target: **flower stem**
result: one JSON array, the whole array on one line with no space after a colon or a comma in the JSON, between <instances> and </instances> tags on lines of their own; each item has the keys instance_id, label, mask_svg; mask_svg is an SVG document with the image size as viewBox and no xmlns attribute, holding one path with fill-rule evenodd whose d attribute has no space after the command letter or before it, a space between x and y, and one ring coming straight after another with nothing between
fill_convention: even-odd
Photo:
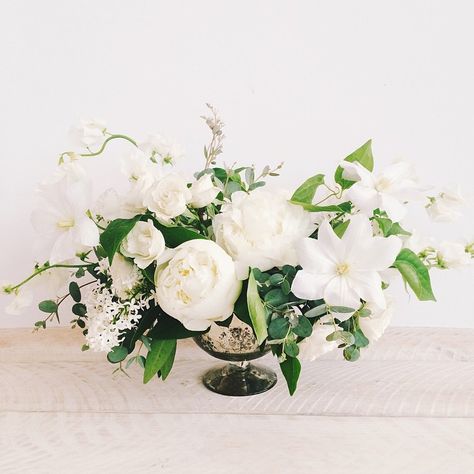
<instances>
[{"instance_id":1,"label":"flower stem","mask_svg":"<svg viewBox=\"0 0 474 474\"><path fill-rule=\"evenodd\" d=\"M80 154L81 157L92 157L100 155L105 149L108 143L113 140L116 139L122 139L127 141L134 145L136 147L138 146L136 142L131 138L125 135L119 134L113 134L108 137L103 143L99 150L95 152Z\"/></svg>"}]
</instances>

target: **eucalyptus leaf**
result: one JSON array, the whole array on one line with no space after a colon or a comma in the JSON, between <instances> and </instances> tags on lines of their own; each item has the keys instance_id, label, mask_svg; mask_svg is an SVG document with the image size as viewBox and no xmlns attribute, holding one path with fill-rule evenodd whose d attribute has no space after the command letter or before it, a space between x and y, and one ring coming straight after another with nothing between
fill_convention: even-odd
<instances>
[{"instance_id":1,"label":"eucalyptus leaf","mask_svg":"<svg viewBox=\"0 0 474 474\"><path fill-rule=\"evenodd\" d=\"M294 341L290 341L284 344L284 351L289 357L293 358L297 357L299 353L299 349L298 344Z\"/></svg>"},{"instance_id":2,"label":"eucalyptus leaf","mask_svg":"<svg viewBox=\"0 0 474 474\"><path fill-rule=\"evenodd\" d=\"M115 346L107 355L107 359L112 363L118 363L124 360L128 355L128 351L126 347L122 346Z\"/></svg>"},{"instance_id":3,"label":"eucalyptus leaf","mask_svg":"<svg viewBox=\"0 0 474 474\"><path fill-rule=\"evenodd\" d=\"M279 317L272 320L269 325L268 330L269 336L273 339L283 339L287 336L290 325L288 318L284 317Z\"/></svg>"},{"instance_id":4,"label":"eucalyptus leaf","mask_svg":"<svg viewBox=\"0 0 474 474\"><path fill-rule=\"evenodd\" d=\"M58 307L57 303L55 301L51 300L43 300L45 301L41 301L38 305L39 310L46 313L53 313L57 311Z\"/></svg>"},{"instance_id":5,"label":"eucalyptus leaf","mask_svg":"<svg viewBox=\"0 0 474 474\"><path fill-rule=\"evenodd\" d=\"M354 362L354 361L358 360L360 356L360 352L358 348L353 345L351 345L343 349L343 355L346 360Z\"/></svg>"},{"instance_id":6,"label":"eucalyptus leaf","mask_svg":"<svg viewBox=\"0 0 474 474\"><path fill-rule=\"evenodd\" d=\"M313 327L311 323L307 317L303 315L300 315L298 319L298 324L294 327L292 329L293 333L297 335L298 336L306 338L307 337L311 336L311 335L313 331Z\"/></svg>"},{"instance_id":7,"label":"eucalyptus leaf","mask_svg":"<svg viewBox=\"0 0 474 474\"><path fill-rule=\"evenodd\" d=\"M304 315L308 318L320 317L318 316L326 315L328 312L328 306L325 304L318 306L307 311Z\"/></svg>"},{"instance_id":8,"label":"eucalyptus leaf","mask_svg":"<svg viewBox=\"0 0 474 474\"><path fill-rule=\"evenodd\" d=\"M341 306L331 306L330 309L331 312L343 314L344 313L354 313L356 310L352 308Z\"/></svg>"},{"instance_id":9,"label":"eucalyptus leaf","mask_svg":"<svg viewBox=\"0 0 474 474\"><path fill-rule=\"evenodd\" d=\"M264 299L266 304L268 304L274 307L277 307L288 302L288 295L285 295L281 289L280 288L276 288L271 290L266 294Z\"/></svg>"},{"instance_id":10,"label":"eucalyptus leaf","mask_svg":"<svg viewBox=\"0 0 474 474\"><path fill-rule=\"evenodd\" d=\"M75 281L71 281L69 285L69 293L74 301L76 302L80 302L81 300L81 293L80 289L78 285Z\"/></svg>"},{"instance_id":11,"label":"eucalyptus leaf","mask_svg":"<svg viewBox=\"0 0 474 474\"><path fill-rule=\"evenodd\" d=\"M252 270L251 270L249 275L247 293L247 304L248 310L254 331L259 345L265 340L268 334L267 331L266 314L264 306L259 296L257 283Z\"/></svg>"},{"instance_id":12,"label":"eucalyptus leaf","mask_svg":"<svg viewBox=\"0 0 474 474\"><path fill-rule=\"evenodd\" d=\"M72 306L72 313L80 317L84 317L87 313L87 308L84 304L80 303L77 303Z\"/></svg>"}]
</instances>

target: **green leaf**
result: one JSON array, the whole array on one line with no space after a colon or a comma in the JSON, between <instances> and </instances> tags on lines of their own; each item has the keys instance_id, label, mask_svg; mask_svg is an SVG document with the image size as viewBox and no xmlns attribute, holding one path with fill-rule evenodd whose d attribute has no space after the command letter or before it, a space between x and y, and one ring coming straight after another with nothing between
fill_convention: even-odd
<instances>
[{"instance_id":1,"label":"green leaf","mask_svg":"<svg viewBox=\"0 0 474 474\"><path fill-rule=\"evenodd\" d=\"M100 242L108 258L110 264L112 264L115 253L117 252L123 240L133 228L134 226L141 216L136 216L131 219L117 219L111 222L110 223L100 237Z\"/></svg>"},{"instance_id":2,"label":"green leaf","mask_svg":"<svg viewBox=\"0 0 474 474\"><path fill-rule=\"evenodd\" d=\"M247 294L247 304L248 310L254 331L259 345L263 343L267 336L267 331L266 314L264 306L259 296L257 283L252 270L251 269L249 276Z\"/></svg>"},{"instance_id":3,"label":"green leaf","mask_svg":"<svg viewBox=\"0 0 474 474\"><path fill-rule=\"evenodd\" d=\"M356 329L353 333L355 341L354 340L354 345L359 348L361 348L365 347L369 345L369 341L362 331L361 329Z\"/></svg>"},{"instance_id":4,"label":"green leaf","mask_svg":"<svg viewBox=\"0 0 474 474\"><path fill-rule=\"evenodd\" d=\"M298 344L294 341L290 341L284 344L284 352L290 357L295 358L298 356L299 352L299 348Z\"/></svg>"},{"instance_id":5,"label":"green leaf","mask_svg":"<svg viewBox=\"0 0 474 474\"><path fill-rule=\"evenodd\" d=\"M289 320L285 317L279 317L272 320L269 325L268 330L269 335L271 338L276 340L283 339L287 336L290 325Z\"/></svg>"},{"instance_id":6,"label":"green leaf","mask_svg":"<svg viewBox=\"0 0 474 474\"><path fill-rule=\"evenodd\" d=\"M128 355L128 351L126 347L122 346L115 346L107 355L107 359L112 363L118 363L124 360Z\"/></svg>"},{"instance_id":7,"label":"green leaf","mask_svg":"<svg viewBox=\"0 0 474 474\"><path fill-rule=\"evenodd\" d=\"M401 227L399 223L395 222L388 218L375 216L372 220L376 221L384 237L388 237L392 235L411 235L411 233L405 230Z\"/></svg>"},{"instance_id":8,"label":"green leaf","mask_svg":"<svg viewBox=\"0 0 474 474\"><path fill-rule=\"evenodd\" d=\"M81 292L79 287L77 283L73 281L69 284L69 292L72 298L75 302L80 302L81 300Z\"/></svg>"},{"instance_id":9,"label":"green leaf","mask_svg":"<svg viewBox=\"0 0 474 474\"><path fill-rule=\"evenodd\" d=\"M267 184L263 181L258 181L260 182L255 182L249 185L248 191L252 191L260 187L266 186L264 185Z\"/></svg>"},{"instance_id":10,"label":"green leaf","mask_svg":"<svg viewBox=\"0 0 474 474\"><path fill-rule=\"evenodd\" d=\"M248 282L247 280L243 282L241 292L237 300L234 305L234 313L238 319L252 327L252 323L251 321L247 303L247 294ZM258 269L254 269L255 272Z\"/></svg>"},{"instance_id":11,"label":"green leaf","mask_svg":"<svg viewBox=\"0 0 474 474\"><path fill-rule=\"evenodd\" d=\"M290 395L293 395L296 391L298 379L301 371L301 365L298 359L289 356L286 360L280 363L280 367L283 374L287 383L288 388Z\"/></svg>"},{"instance_id":12,"label":"green leaf","mask_svg":"<svg viewBox=\"0 0 474 474\"><path fill-rule=\"evenodd\" d=\"M303 315L300 315L298 319L298 323L292 330L295 335L302 337L307 337L311 336L313 329L313 327L311 323L307 317Z\"/></svg>"},{"instance_id":13,"label":"green leaf","mask_svg":"<svg viewBox=\"0 0 474 474\"><path fill-rule=\"evenodd\" d=\"M340 238L342 238L350 223L350 219L346 221L339 224L333 229L336 235Z\"/></svg>"},{"instance_id":14,"label":"green leaf","mask_svg":"<svg viewBox=\"0 0 474 474\"><path fill-rule=\"evenodd\" d=\"M281 289L283 293L283 294L288 295L291 293L291 287L289 282L287 281L289 280L284 280L281 285Z\"/></svg>"},{"instance_id":15,"label":"green leaf","mask_svg":"<svg viewBox=\"0 0 474 474\"><path fill-rule=\"evenodd\" d=\"M53 313L57 311L58 307L57 303L55 301L51 300L45 300L41 302L38 305L39 310L46 313Z\"/></svg>"},{"instance_id":16,"label":"green leaf","mask_svg":"<svg viewBox=\"0 0 474 474\"><path fill-rule=\"evenodd\" d=\"M371 316L372 312L370 309L364 307L364 308L361 309L357 311L357 315L362 318Z\"/></svg>"},{"instance_id":17,"label":"green leaf","mask_svg":"<svg viewBox=\"0 0 474 474\"><path fill-rule=\"evenodd\" d=\"M266 304L276 307L288 302L288 296L287 294L286 296L280 288L276 288L271 290L267 293L266 294L264 299Z\"/></svg>"},{"instance_id":18,"label":"green leaf","mask_svg":"<svg viewBox=\"0 0 474 474\"><path fill-rule=\"evenodd\" d=\"M288 201L292 204L301 206L306 210L310 212L335 212L339 213L343 212L345 213L350 212L352 206L350 202L344 202L340 204L336 205L320 206L293 200Z\"/></svg>"},{"instance_id":19,"label":"green leaf","mask_svg":"<svg viewBox=\"0 0 474 474\"><path fill-rule=\"evenodd\" d=\"M344 313L354 313L356 310L352 308L341 306L331 306L330 308L331 312L343 314Z\"/></svg>"},{"instance_id":20,"label":"green leaf","mask_svg":"<svg viewBox=\"0 0 474 474\"><path fill-rule=\"evenodd\" d=\"M81 348L81 352L82 350L83 352L89 350L89 346L87 344L83 344Z\"/></svg>"},{"instance_id":21,"label":"green leaf","mask_svg":"<svg viewBox=\"0 0 474 474\"><path fill-rule=\"evenodd\" d=\"M46 321L42 320L40 321L36 321L34 324L35 327L39 329L40 328L46 329Z\"/></svg>"},{"instance_id":22,"label":"green leaf","mask_svg":"<svg viewBox=\"0 0 474 474\"><path fill-rule=\"evenodd\" d=\"M308 318L320 317L318 316L326 315L328 312L328 306L325 304L318 306L307 311L304 315Z\"/></svg>"},{"instance_id":23,"label":"green leaf","mask_svg":"<svg viewBox=\"0 0 474 474\"><path fill-rule=\"evenodd\" d=\"M75 274L76 278L78 278L78 279L83 277L84 275L85 277L85 269L86 268L82 267L78 269Z\"/></svg>"},{"instance_id":24,"label":"green leaf","mask_svg":"<svg viewBox=\"0 0 474 474\"><path fill-rule=\"evenodd\" d=\"M156 265L157 264L153 263L144 269L142 269L142 271L148 281L154 285L155 283L154 277L155 275L156 269Z\"/></svg>"},{"instance_id":25,"label":"green leaf","mask_svg":"<svg viewBox=\"0 0 474 474\"><path fill-rule=\"evenodd\" d=\"M420 301L437 301L433 293L428 269L414 252L408 249L402 249L396 259L394 265L399 271Z\"/></svg>"},{"instance_id":26,"label":"green leaf","mask_svg":"<svg viewBox=\"0 0 474 474\"><path fill-rule=\"evenodd\" d=\"M87 309L85 305L81 303L77 303L72 306L72 310L73 314L78 315L76 316L82 317L86 315L87 313Z\"/></svg>"},{"instance_id":27,"label":"green leaf","mask_svg":"<svg viewBox=\"0 0 474 474\"><path fill-rule=\"evenodd\" d=\"M173 349L168 357L159 371L159 375L163 381L168 377L169 373L170 373L174 363L176 352L176 346L177 348L176 341L175 342L174 349Z\"/></svg>"},{"instance_id":28,"label":"green leaf","mask_svg":"<svg viewBox=\"0 0 474 474\"><path fill-rule=\"evenodd\" d=\"M314 197L316 193L318 187L324 183L324 175L318 174L308 179L300 186L297 189L291 197L291 201L295 201L299 203L304 203L311 204Z\"/></svg>"},{"instance_id":29,"label":"green leaf","mask_svg":"<svg viewBox=\"0 0 474 474\"><path fill-rule=\"evenodd\" d=\"M183 339L197 336L207 332L205 331L191 331L185 328L182 323L165 313L159 307L155 308L157 315L157 322L148 335L154 340L170 340Z\"/></svg>"},{"instance_id":30,"label":"green leaf","mask_svg":"<svg viewBox=\"0 0 474 474\"><path fill-rule=\"evenodd\" d=\"M206 239L206 237L194 231L194 230L182 227L172 226L168 227L154 220L155 227L159 229L162 233L166 243L166 246L170 248L174 248L178 246L187 241L197 239Z\"/></svg>"},{"instance_id":31,"label":"green leaf","mask_svg":"<svg viewBox=\"0 0 474 474\"><path fill-rule=\"evenodd\" d=\"M351 345L343 349L343 355L346 360L353 362L359 359L360 355L360 352L358 348L353 345Z\"/></svg>"},{"instance_id":32,"label":"green leaf","mask_svg":"<svg viewBox=\"0 0 474 474\"><path fill-rule=\"evenodd\" d=\"M284 281L285 277L281 274L277 273L270 276L269 280L270 284L277 286L281 284Z\"/></svg>"},{"instance_id":33,"label":"green leaf","mask_svg":"<svg viewBox=\"0 0 474 474\"><path fill-rule=\"evenodd\" d=\"M163 368L172 352L176 350L176 340L158 340L154 339L151 344L151 349L146 358L143 382L146 384Z\"/></svg>"},{"instance_id":34,"label":"green leaf","mask_svg":"<svg viewBox=\"0 0 474 474\"><path fill-rule=\"evenodd\" d=\"M345 158L345 161L352 162L358 162L363 166L370 171L373 171L374 166L374 162L373 157L371 146L372 141L368 139L368 141L355 151ZM351 187L355 182L342 178L343 168L339 166L336 171L334 176L335 180L343 189L347 189Z\"/></svg>"},{"instance_id":35,"label":"green leaf","mask_svg":"<svg viewBox=\"0 0 474 474\"><path fill-rule=\"evenodd\" d=\"M331 342L339 340L343 341L345 344L350 345L354 344L355 340L355 338L353 334L349 332L345 331L338 330L328 335L326 338L327 341Z\"/></svg>"}]
</instances>

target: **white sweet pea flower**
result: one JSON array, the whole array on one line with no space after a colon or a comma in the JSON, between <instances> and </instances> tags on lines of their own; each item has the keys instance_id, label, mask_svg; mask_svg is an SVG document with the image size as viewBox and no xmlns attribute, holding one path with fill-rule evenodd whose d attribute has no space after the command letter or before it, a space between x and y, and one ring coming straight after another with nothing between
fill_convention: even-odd
<instances>
[{"instance_id":1,"label":"white sweet pea flower","mask_svg":"<svg viewBox=\"0 0 474 474\"><path fill-rule=\"evenodd\" d=\"M144 269L159 258L165 249L165 241L163 235L153 224L150 218L147 222L141 221L137 222L130 232L122 242L120 251L124 256L133 258L135 263L139 268Z\"/></svg>"},{"instance_id":2,"label":"white sweet pea flower","mask_svg":"<svg viewBox=\"0 0 474 474\"><path fill-rule=\"evenodd\" d=\"M194 208L202 208L212 203L220 191L220 189L215 186L210 175L209 174L205 174L202 176L192 184L190 189L192 197L191 198L190 205Z\"/></svg>"},{"instance_id":3,"label":"white sweet pea flower","mask_svg":"<svg viewBox=\"0 0 474 474\"><path fill-rule=\"evenodd\" d=\"M313 332L310 336L302 340L299 344L299 359L305 361L313 361L326 353L331 351L337 348L340 341L327 341L326 337L338 330L342 329L334 323L332 316L328 315L318 320L313 326Z\"/></svg>"},{"instance_id":4,"label":"white sweet pea flower","mask_svg":"<svg viewBox=\"0 0 474 474\"><path fill-rule=\"evenodd\" d=\"M427 212L433 221L438 222L453 222L462 216L461 208L466 204L466 200L462 195L459 189L457 190L446 190L440 193L438 196L430 198L430 203L426 206Z\"/></svg>"},{"instance_id":5,"label":"white sweet pea flower","mask_svg":"<svg viewBox=\"0 0 474 474\"><path fill-rule=\"evenodd\" d=\"M241 282L237 279L234 264L230 256L214 242L208 240L198 239L185 242L176 248L173 256L169 261L158 268L155 276L156 296L158 303L165 312L181 322L187 329L199 331L207 329L213 321L222 321L228 318L233 312L234 304L241 292Z\"/></svg>"},{"instance_id":6,"label":"white sweet pea flower","mask_svg":"<svg viewBox=\"0 0 474 474\"><path fill-rule=\"evenodd\" d=\"M257 189L249 194L242 192L233 193L231 202L222 206L221 213L216 216L213 221L213 229L216 242L235 260L239 277L244 280L248 275L248 267L255 267L264 271L287 264L296 266L298 262L295 246L301 239L310 235L315 229L311 214L298 205L289 204L287 193L271 192L261 189Z\"/></svg>"},{"instance_id":7,"label":"white sweet pea flower","mask_svg":"<svg viewBox=\"0 0 474 474\"><path fill-rule=\"evenodd\" d=\"M40 186L38 195L42 205L32 213L32 224L43 239L43 244L47 247L49 255L49 263L56 264L75 257L76 253L91 248L99 243L99 233L97 227L87 214L90 207L90 187L87 181L73 178L66 174L61 180Z\"/></svg>"},{"instance_id":8,"label":"white sweet pea flower","mask_svg":"<svg viewBox=\"0 0 474 474\"><path fill-rule=\"evenodd\" d=\"M394 313L394 305L391 299L387 298L386 308L382 309L378 308L374 305L368 304L367 308L371 310L372 314L368 317L359 318L359 324L362 331L369 340L371 342L378 340L383 334L390 323Z\"/></svg>"},{"instance_id":9,"label":"white sweet pea flower","mask_svg":"<svg viewBox=\"0 0 474 474\"><path fill-rule=\"evenodd\" d=\"M186 211L188 202L191 200L191 191L188 189L186 181L180 176L174 173L170 173L157 181L153 184L146 194L144 203L149 210L153 212L159 221L165 223L169 223L174 218L182 214Z\"/></svg>"},{"instance_id":10,"label":"white sweet pea flower","mask_svg":"<svg viewBox=\"0 0 474 474\"><path fill-rule=\"evenodd\" d=\"M22 288L17 289L8 294L12 298L8 305L5 308L5 312L6 314L15 316L20 315L24 312L24 310L32 304L33 299L33 295L28 289Z\"/></svg>"},{"instance_id":11,"label":"white sweet pea flower","mask_svg":"<svg viewBox=\"0 0 474 474\"><path fill-rule=\"evenodd\" d=\"M437 250L437 254L438 264L443 268L451 269L463 267L471 263L471 255L466 251L466 247L463 243L449 242L442 242L439 246Z\"/></svg>"},{"instance_id":12,"label":"white sweet pea flower","mask_svg":"<svg viewBox=\"0 0 474 474\"><path fill-rule=\"evenodd\" d=\"M162 164L174 164L184 156L184 152L181 146L157 134L150 134L145 141L139 145L140 149L150 158L154 161L159 162Z\"/></svg>"},{"instance_id":13,"label":"white sweet pea flower","mask_svg":"<svg viewBox=\"0 0 474 474\"><path fill-rule=\"evenodd\" d=\"M386 212L389 218L398 223L406 215L406 209L405 202L407 201L421 198L420 190L411 165L402 161L392 164L383 171L379 173L374 173L369 171L357 162L351 163L344 160L340 165L343 169L343 178L356 182L351 188L347 190L345 196L357 207L363 212L371 216L374 210L378 208Z\"/></svg>"},{"instance_id":14,"label":"white sweet pea flower","mask_svg":"<svg viewBox=\"0 0 474 474\"><path fill-rule=\"evenodd\" d=\"M321 225L318 233L318 240L309 238L303 239L298 246L299 263L304 268L297 273L292 286L293 293L300 298L312 300L323 298L329 306L344 306L357 309L360 305L360 299L373 302L381 308L385 308L385 299L382 289L382 281L379 272L388 269L393 263L402 246L402 242L398 237L392 236L387 238L379 237L373 237L371 224L368 218L362 215L357 215L352 217L349 225L341 240L335 233L327 220Z\"/></svg>"},{"instance_id":15,"label":"white sweet pea flower","mask_svg":"<svg viewBox=\"0 0 474 474\"><path fill-rule=\"evenodd\" d=\"M120 299L124 300L134 296L143 280L143 278L136 265L119 254L117 252L114 256L112 264L109 268L109 272L112 279L112 288L114 292Z\"/></svg>"},{"instance_id":16,"label":"white sweet pea flower","mask_svg":"<svg viewBox=\"0 0 474 474\"><path fill-rule=\"evenodd\" d=\"M72 139L77 146L82 146L88 148L104 140L106 128L106 124L103 120L97 119L82 119L76 126L72 127L70 134Z\"/></svg>"}]
</instances>

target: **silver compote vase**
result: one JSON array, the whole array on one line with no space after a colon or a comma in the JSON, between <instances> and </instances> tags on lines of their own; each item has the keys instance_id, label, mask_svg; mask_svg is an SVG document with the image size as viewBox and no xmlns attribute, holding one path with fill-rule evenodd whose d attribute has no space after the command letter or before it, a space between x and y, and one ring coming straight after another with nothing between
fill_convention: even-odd
<instances>
[{"instance_id":1,"label":"silver compote vase","mask_svg":"<svg viewBox=\"0 0 474 474\"><path fill-rule=\"evenodd\" d=\"M212 356L230 362L226 365L214 368L205 373L202 380L205 386L210 390L217 393L230 396L244 396L253 395L265 392L274 386L277 380L276 374L272 369L248 362L261 357L270 351L270 346L265 346L262 350L258 344L256 338L251 327L234 316L230 325L226 327L213 324L208 332L193 338L198 346Z\"/></svg>"}]
</instances>

